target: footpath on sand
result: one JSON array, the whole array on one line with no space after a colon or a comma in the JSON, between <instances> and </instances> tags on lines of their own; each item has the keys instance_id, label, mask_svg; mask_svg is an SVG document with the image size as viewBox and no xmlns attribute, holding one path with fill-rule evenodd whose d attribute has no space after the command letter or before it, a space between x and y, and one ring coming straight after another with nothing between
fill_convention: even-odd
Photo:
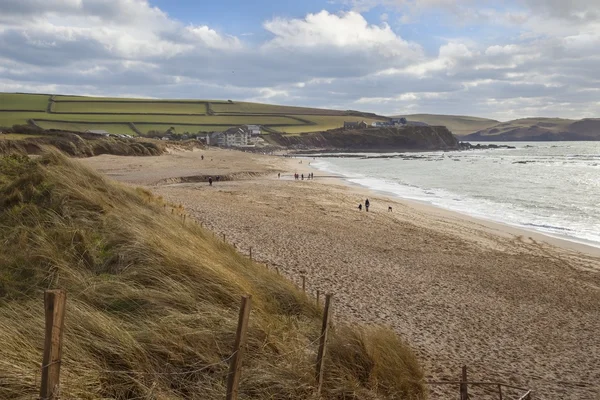
<instances>
[{"instance_id":1,"label":"footpath on sand","mask_svg":"<svg viewBox=\"0 0 600 400\"><path fill-rule=\"evenodd\" d=\"M252 247L254 258L277 269L300 285L301 275L306 277L307 290L335 293L335 318L390 325L415 349L430 380L457 380L460 376L460 365L468 365L470 378L479 381L498 381L532 389L537 398L600 399L600 351L596 333L600 331L600 260L598 250L408 202L392 199L347 185L335 178L321 178L319 172L296 159L220 150L210 150L153 157L127 157L101 156L81 161L120 181L147 187L170 202L183 205L189 214L232 242L242 251ZM219 175L224 179L210 187L206 182L180 177ZM356 206L368 197L371 203L369 212L359 212ZM431 387L433 394L456 393L456 388ZM293 180L294 173L314 173L314 180Z\"/></svg>"}]
</instances>

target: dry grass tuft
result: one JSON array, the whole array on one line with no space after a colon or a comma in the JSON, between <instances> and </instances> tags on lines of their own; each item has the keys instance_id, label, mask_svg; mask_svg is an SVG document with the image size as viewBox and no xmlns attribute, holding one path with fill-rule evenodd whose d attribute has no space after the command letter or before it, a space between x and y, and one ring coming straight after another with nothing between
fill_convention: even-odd
<instances>
[{"instance_id":1,"label":"dry grass tuft","mask_svg":"<svg viewBox=\"0 0 600 400\"><path fill-rule=\"evenodd\" d=\"M146 191L129 189L112 182L51 150L36 160L16 155L0 157L0 338L0 399L34 399L38 391L43 339L43 289L64 288L68 291L61 399L222 399L241 295L251 293L254 299L241 387L241 399L304 399L313 397L315 360L320 326L320 310L289 282L237 253L234 249L194 223L186 223ZM411 351L389 330L336 326L330 341L324 398L333 399L424 399L423 375Z\"/></svg>"}]
</instances>

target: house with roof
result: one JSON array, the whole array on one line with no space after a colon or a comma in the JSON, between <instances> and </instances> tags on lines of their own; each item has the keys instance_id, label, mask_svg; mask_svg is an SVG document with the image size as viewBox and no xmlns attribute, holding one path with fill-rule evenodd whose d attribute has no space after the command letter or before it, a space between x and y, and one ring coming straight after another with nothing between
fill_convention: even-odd
<instances>
[{"instance_id":1,"label":"house with roof","mask_svg":"<svg viewBox=\"0 0 600 400\"><path fill-rule=\"evenodd\" d=\"M406 118L402 117L398 118L391 118L390 123L395 126L400 125L406 125L407 123L407 122Z\"/></svg>"},{"instance_id":2,"label":"house with roof","mask_svg":"<svg viewBox=\"0 0 600 400\"><path fill-rule=\"evenodd\" d=\"M364 129L368 127L368 124L364 121L350 122L346 122L345 120L344 125L344 129Z\"/></svg>"}]
</instances>

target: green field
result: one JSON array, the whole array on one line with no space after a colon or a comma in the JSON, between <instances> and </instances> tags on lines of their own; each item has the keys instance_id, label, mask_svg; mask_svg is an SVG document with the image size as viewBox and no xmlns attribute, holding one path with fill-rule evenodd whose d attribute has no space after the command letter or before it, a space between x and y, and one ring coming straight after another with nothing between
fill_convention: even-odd
<instances>
[{"instance_id":1,"label":"green field","mask_svg":"<svg viewBox=\"0 0 600 400\"><path fill-rule=\"evenodd\" d=\"M27 119L44 118L48 117L53 115L51 114L40 112L18 112L4 111L0 111L0 127L10 127L16 125L27 124Z\"/></svg>"},{"instance_id":2,"label":"green field","mask_svg":"<svg viewBox=\"0 0 600 400\"><path fill-rule=\"evenodd\" d=\"M232 103L211 103L211 109L216 113L262 113L285 114L312 114L335 115L343 115L343 111L330 110L311 108L284 106L258 103L238 102Z\"/></svg>"},{"instance_id":3,"label":"green field","mask_svg":"<svg viewBox=\"0 0 600 400\"><path fill-rule=\"evenodd\" d=\"M53 98L58 102L63 101L93 102L105 102L109 101L122 102L148 103L153 102L162 102L191 103L206 102L210 100L188 99L174 99L166 100L162 99L142 98L132 98L110 97L95 97L81 96L61 95L57 95Z\"/></svg>"},{"instance_id":4,"label":"green field","mask_svg":"<svg viewBox=\"0 0 600 400\"><path fill-rule=\"evenodd\" d=\"M0 93L0 110L33 110L46 111L50 95L17 94Z\"/></svg>"},{"instance_id":5,"label":"green field","mask_svg":"<svg viewBox=\"0 0 600 400\"><path fill-rule=\"evenodd\" d=\"M178 100L111 98L53 95L51 112L46 112L50 95L13 94L3 93L0 97L2 104L0 108L0 126L8 127L27 123L32 120L41 127L47 128L83 131L90 129L103 129L113 133L134 133L127 123L134 123L140 132L145 133L151 130L164 131L173 126L176 132L218 131L233 126L254 124L292 134L297 133L318 131L342 127L345 121L357 121L364 120L369 123L378 120L385 120L385 117L375 118L371 115L357 116L344 111L240 102L232 102L220 100ZM211 113L207 115L207 102L210 102ZM17 109L33 111L16 112Z\"/></svg>"},{"instance_id":6,"label":"green field","mask_svg":"<svg viewBox=\"0 0 600 400\"><path fill-rule=\"evenodd\" d=\"M133 113L158 114L206 114L206 103L188 103L188 104L164 102L142 103L129 102L125 103L111 102L55 102L53 108L53 112L60 113L116 113L120 114Z\"/></svg>"},{"instance_id":7,"label":"green field","mask_svg":"<svg viewBox=\"0 0 600 400\"><path fill-rule=\"evenodd\" d=\"M353 116L335 116L295 115L296 117L309 120L315 123L315 125L305 126L271 126L278 131L291 134L305 132L314 132L339 128L343 126L344 121L365 121L369 126L372 122L385 120L383 118L379 119L371 118L364 118Z\"/></svg>"},{"instance_id":8,"label":"green field","mask_svg":"<svg viewBox=\"0 0 600 400\"><path fill-rule=\"evenodd\" d=\"M237 125L232 124L231 126L192 125L164 124L135 124L136 128L141 132L145 134L152 131L166 132L169 128L173 127L175 133L188 133L209 132L222 131Z\"/></svg>"},{"instance_id":9,"label":"green field","mask_svg":"<svg viewBox=\"0 0 600 400\"><path fill-rule=\"evenodd\" d=\"M128 124L104 124L82 123L43 121L39 121L38 125L45 129L54 129L74 131L79 131L83 132L87 130L105 130L114 134L123 134L136 135L136 133L130 128Z\"/></svg>"},{"instance_id":10,"label":"green field","mask_svg":"<svg viewBox=\"0 0 600 400\"><path fill-rule=\"evenodd\" d=\"M151 114L145 115L109 114L45 114L45 117L37 117L43 119L65 121L104 122L124 122L145 123L158 123L208 125L230 124L234 125L251 124L268 124L273 125L296 124L302 123L286 116L190 116L186 115L182 116L162 115Z\"/></svg>"}]
</instances>

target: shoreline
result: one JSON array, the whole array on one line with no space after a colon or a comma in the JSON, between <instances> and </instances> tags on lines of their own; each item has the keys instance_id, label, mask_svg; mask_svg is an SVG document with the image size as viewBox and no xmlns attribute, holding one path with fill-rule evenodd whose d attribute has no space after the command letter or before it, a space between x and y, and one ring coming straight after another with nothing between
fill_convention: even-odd
<instances>
[{"instance_id":1,"label":"shoreline","mask_svg":"<svg viewBox=\"0 0 600 400\"><path fill-rule=\"evenodd\" d=\"M352 188L358 189L362 192L372 194L372 196L385 197L391 201L404 203L425 212L430 212L440 217L450 217L458 219L464 219L469 222L479 224L499 234L504 235L509 234L513 236L528 236L538 242L542 241L549 244L567 249L576 251L595 256L600 256L600 243L591 242L584 239L573 238L566 236L555 235L532 228L512 224L499 220L472 215L440 206L435 205L425 201L407 198L401 196L393 193L377 190L354 182L350 182L348 177L338 174L333 175L328 175L326 179L337 180L342 184ZM328 172L307 164L310 169L324 173Z\"/></svg>"}]
</instances>

